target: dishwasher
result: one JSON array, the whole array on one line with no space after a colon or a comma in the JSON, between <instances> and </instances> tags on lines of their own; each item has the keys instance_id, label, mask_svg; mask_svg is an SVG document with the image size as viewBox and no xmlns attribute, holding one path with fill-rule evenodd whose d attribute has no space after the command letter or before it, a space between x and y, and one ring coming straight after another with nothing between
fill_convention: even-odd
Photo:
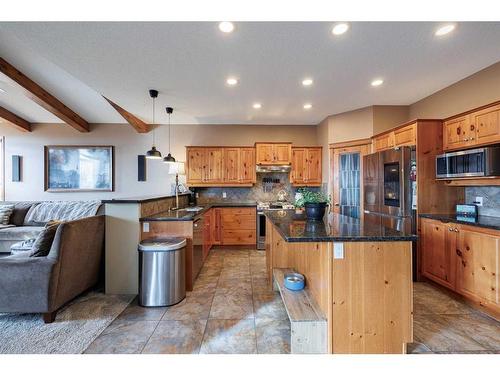
<instances>
[{"instance_id":1,"label":"dishwasher","mask_svg":"<svg viewBox=\"0 0 500 375\"><path fill-rule=\"evenodd\" d=\"M203 233L204 221L203 216L193 221L193 260L192 276L193 282L198 275L202 267L203 263Z\"/></svg>"}]
</instances>

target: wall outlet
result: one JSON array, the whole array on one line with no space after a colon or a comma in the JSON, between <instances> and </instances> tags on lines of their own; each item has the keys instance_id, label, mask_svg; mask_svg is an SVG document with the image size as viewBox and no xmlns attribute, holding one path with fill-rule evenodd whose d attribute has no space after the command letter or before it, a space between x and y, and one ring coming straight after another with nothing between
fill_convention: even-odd
<instances>
[{"instance_id":1,"label":"wall outlet","mask_svg":"<svg viewBox=\"0 0 500 375\"><path fill-rule=\"evenodd\" d=\"M483 197L477 196L475 198L474 204L476 204L478 206L483 206Z\"/></svg>"},{"instance_id":2,"label":"wall outlet","mask_svg":"<svg viewBox=\"0 0 500 375\"><path fill-rule=\"evenodd\" d=\"M195 196L198 200L199 197L199 193L197 192L196 191Z\"/></svg>"},{"instance_id":3,"label":"wall outlet","mask_svg":"<svg viewBox=\"0 0 500 375\"><path fill-rule=\"evenodd\" d=\"M227 196L226 192L223 192L222 195L223 198L227 198Z\"/></svg>"},{"instance_id":4,"label":"wall outlet","mask_svg":"<svg viewBox=\"0 0 500 375\"><path fill-rule=\"evenodd\" d=\"M344 259L344 248L343 243L334 243L334 259Z\"/></svg>"},{"instance_id":5,"label":"wall outlet","mask_svg":"<svg viewBox=\"0 0 500 375\"><path fill-rule=\"evenodd\" d=\"M149 224L148 222L144 222L143 225L143 232L149 232L150 228L149 229Z\"/></svg>"}]
</instances>

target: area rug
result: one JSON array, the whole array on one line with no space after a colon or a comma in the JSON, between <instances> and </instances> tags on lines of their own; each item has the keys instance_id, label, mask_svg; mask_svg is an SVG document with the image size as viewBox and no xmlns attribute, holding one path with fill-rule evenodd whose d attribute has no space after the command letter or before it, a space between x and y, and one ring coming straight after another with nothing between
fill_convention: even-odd
<instances>
[{"instance_id":1,"label":"area rug","mask_svg":"<svg viewBox=\"0 0 500 375\"><path fill-rule=\"evenodd\" d=\"M94 292L90 292L76 299L59 311L54 322L49 324L44 323L41 314L0 314L0 353L19 354L81 354L90 344L127 306L134 297L130 295L110 295Z\"/></svg>"}]
</instances>

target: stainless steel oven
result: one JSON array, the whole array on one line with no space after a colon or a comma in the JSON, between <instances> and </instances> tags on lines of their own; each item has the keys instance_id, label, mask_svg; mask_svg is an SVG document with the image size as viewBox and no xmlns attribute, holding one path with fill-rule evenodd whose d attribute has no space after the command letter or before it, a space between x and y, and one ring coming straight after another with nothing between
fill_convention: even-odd
<instances>
[{"instance_id":1,"label":"stainless steel oven","mask_svg":"<svg viewBox=\"0 0 500 375\"><path fill-rule=\"evenodd\" d=\"M454 152L452 152L436 156L436 179L447 179L475 177L500 176L500 146L495 146Z\"/></svg>"}]
</instances>

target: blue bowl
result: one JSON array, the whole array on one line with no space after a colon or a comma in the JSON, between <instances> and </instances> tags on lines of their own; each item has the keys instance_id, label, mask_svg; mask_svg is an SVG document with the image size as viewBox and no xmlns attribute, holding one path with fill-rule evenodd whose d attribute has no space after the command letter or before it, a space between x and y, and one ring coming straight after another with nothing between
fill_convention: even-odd
<instances>
[{"instance_id":1,"label":"blue bowl","mask_svg":"<svg viewBox=\"0 0 500 375\"><path fill-rule=\"evenodd\" d=\"M303 289L305 285L305 281L304 276L298 273L289 273L284 275L284 284L287 289L295 291L301 290Z\"/></svg>"}]
</instances>

